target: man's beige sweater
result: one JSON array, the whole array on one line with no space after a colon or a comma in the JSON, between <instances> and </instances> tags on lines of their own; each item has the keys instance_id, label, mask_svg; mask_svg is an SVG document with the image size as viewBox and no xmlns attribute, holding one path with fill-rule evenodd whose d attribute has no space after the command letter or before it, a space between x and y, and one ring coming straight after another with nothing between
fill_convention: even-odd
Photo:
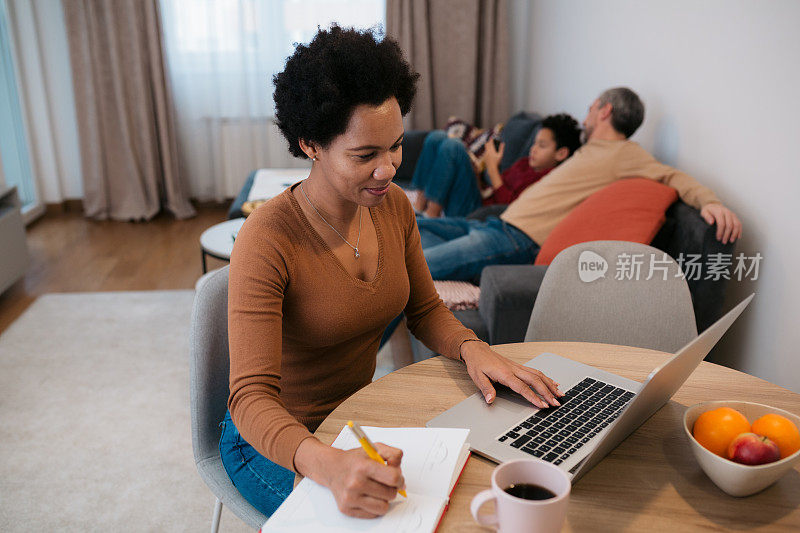
<instances>
[{"instance_id":1,"label":"man's beige sweater","mask_svg":"<svg viewBox=\"0 0 800 533\"><path fill-rule=\"evenodd\" d=\"M506 209L501 218L524 232L539 245L543 244L552 230L578 205L594 193L618 179L633 177L642 177L655 180L676 189L681 199L688 204L700 210L706 204L720 201L711 190L701 185L692 177L671 167L660 163L637 143L627 140L590 140L568 159L539 181L529 187Z\"/></svg>"}]
</instances>

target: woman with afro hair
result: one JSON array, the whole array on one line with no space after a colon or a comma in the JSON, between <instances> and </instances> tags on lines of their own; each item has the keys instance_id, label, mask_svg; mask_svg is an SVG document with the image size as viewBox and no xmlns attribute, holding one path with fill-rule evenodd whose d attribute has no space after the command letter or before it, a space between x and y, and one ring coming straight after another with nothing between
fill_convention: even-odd
<instances>
[{"instance_id":1,"label":"woman with afro hair","mask_svg":"<svg viewBox=\"0 0 800 533\"><path fill-rule=\"evenodd\" d=\"M377 444L386 466L370 460L363 450L342 451L323 444L311 434L343 400L372 381L381 334L394 317L405 312L411 332L433 350L463 363L489 403L496 397L492 381L507 385L538 406L557 405L558 385L541 373L506 360L459 323L437 296L421 247L414 212L404 192L391 182L401 161L404 116L411 108L417 78L395 41L372 32L334 27L320 31L308 45L298 45L282 71L274 77L277 122L294 156L312 159L310 175L251 213L238 235L230 263L228 309L230 368L230 394L220 444L222 461L234 485L252 505L269 517L292 490L295 471L329 488L343 514L365 518L383 515L398 490L404 487L401 466L402 450Z\"/></svg>"}]
</instances>

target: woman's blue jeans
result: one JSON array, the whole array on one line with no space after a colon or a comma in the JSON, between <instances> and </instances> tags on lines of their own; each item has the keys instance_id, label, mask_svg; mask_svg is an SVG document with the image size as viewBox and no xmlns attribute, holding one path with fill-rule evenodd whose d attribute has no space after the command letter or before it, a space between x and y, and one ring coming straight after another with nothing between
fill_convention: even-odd
<instances>
[{"instance_id":1,"label":"woman's blue jeans","mask_svg":"<svg viewBox=\"0 0 800 533\"><path fill-rule=\"evenodd\" d=\"M260 454L242 438L239 432L231 420L230 413L228 411L220 425L222 429L219 445L221 458L226 471L233 484L244 498L254 507L269 518L293 490L295 473L269 460Z\"/></svg>"},{"instance_id":2,"label":"woman's blue jeans","mask_svg":"<svg viewBox=\"0 0 800 533\"><path fill-rule=\"evenodd\" d=\"M497 264L532 264L541 247L522 231L494 216L490 216L484 221L453 217L435 218L418 217L417 222L424 254L432 276L434 280L459 280L477 282L485 266Z\"/></svg>"},{"instance_id":3,"label":"woman's blue jeans","mask_svg":"<svg viewBox=\"0 0 800 533\"><path fill-rule=\"evenodd\" d=\"M434 130L427 135L412 178L411 188L423 191L426 197L442 206L444 215L453 217L465 216L481 206L481 196L471 161L462 142L456 139L447 137L444 131Z\"/></svg>"}]
</instances>

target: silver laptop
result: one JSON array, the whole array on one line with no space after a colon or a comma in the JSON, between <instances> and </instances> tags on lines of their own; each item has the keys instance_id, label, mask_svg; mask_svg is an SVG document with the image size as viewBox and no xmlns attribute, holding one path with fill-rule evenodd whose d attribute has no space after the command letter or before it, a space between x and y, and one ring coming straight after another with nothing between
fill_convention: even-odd
<instances>
[{"instance_id":1,"label":"silver laptop","mask_svg":"<svg viewBox=\"0 0 800 533\"><path fill-rule=\"evenodd\" d=\"M496 462L535 457L552 463L567 471L574 483L668 401L724 334L753 298L752 294L679 351L673 357L651 372L643 384L554 354L544 353L527 362L525 366L540 370L560 384L565 397L560 399L561 407L538 409L512 391L498 389L498 395L492 405L487 405L482 395L477 393L429 421L427 427L470 428L470 444L473 451Z\"/></svg>"}]
</instances>

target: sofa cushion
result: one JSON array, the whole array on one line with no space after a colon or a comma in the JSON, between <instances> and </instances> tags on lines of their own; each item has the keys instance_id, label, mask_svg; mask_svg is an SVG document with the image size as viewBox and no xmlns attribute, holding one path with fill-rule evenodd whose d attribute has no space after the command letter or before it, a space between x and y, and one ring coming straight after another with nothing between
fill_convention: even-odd
<instances>
[{"instance_id":1,"label":"sofa cushion","mask_svg":"<svg viewBox=\"0 0 800 533\"><path fill-rule=\"evenodd\" d=\"M490 343L489 334L487 327L478 310L472 309L468 309L466 310L457 310L453 312L454 316L466 327L472 330L479 338L485 342Z\"/></svg>"},{"instance_id":2,"label":"sofa cushion","mask_svg":"<svg viewBox=\"0 0 800 533\"><path fill-rule=\"evenodd\" d=\"M393 181L403 188L407 188L411 182L417 161L421 153L425 138L429 131L425 130L406 130L402 143L402 161L396 173Z\"/></svg>"},{"instance_id":3,"label":"sofa cushion","mask_svg":"<svg viewBox=\"0 0 800 533\"><path fill-rule=\"evenodd\" d=\"M511 117L506 123L500 135L500 139L505 145L503 156L500 163L500 172L504 171L520 158L528 152L542 120L541 116L535 113L519 112Z\"/></svg>"},{"instance_id":4,"label":"sofa cushion","mask_svg":"<svg viewBox=\"0 0 800 533\"><path fill-rule=\"evenodd\" d=\"M544 242L535 262L538 265L548 265L560 251L575 244L596 240L618 240L649 244L657 234L665 220L665 211L677 198L677 190L647 178L628 178L616 181L590 196L569 213L567 217L557 225Z\"/></svg>"}]
</instances>

